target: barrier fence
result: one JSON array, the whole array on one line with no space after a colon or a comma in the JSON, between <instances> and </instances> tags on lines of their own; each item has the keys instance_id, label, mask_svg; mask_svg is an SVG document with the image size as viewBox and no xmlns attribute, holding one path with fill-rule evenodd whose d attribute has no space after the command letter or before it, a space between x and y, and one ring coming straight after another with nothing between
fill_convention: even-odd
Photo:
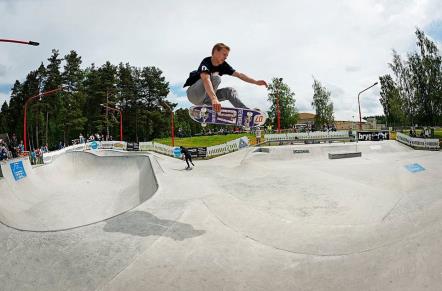
<instances>
[{"instance_id":1,"label":"barrier fence","mask_svg":"<svg viewBox=\"0 0 442 291\"><path fill-rule=\"evenodd\" d=\"M211 157L228 153L238 150L249 145L249 141L247 137L243 137L236 139L223 144L209 147L207 146L206 157ZM175 157L179 157L179 150L175 147L153 142L140 142L139 149L140 147L140 151L152 151Z\"/></svg>"},{"instance_id":2,"label":"barrier fence","mask_svg":"<svg viewBox=\"0 0 442 291\"><path fill-rule=\"evenodd\" d=\"M350 138L348 131L338 131L334 132L310 132L292 133L264 134L264 140L268 142L297 140L297 139L301 140L324 139L346 139Z\"/></svg>"},{"instance_id":3,"label":"barrier fence","mask_svg":"<svg viewBox=\"0 0 442 291\"><path fill-rule=\"evenodd\" d=\"M402 133L397 133L396 140L400 142L416 149L437 150L441 149L440 148L439 139L428 139L411 137Z\"/></svg>"}]
</instances>

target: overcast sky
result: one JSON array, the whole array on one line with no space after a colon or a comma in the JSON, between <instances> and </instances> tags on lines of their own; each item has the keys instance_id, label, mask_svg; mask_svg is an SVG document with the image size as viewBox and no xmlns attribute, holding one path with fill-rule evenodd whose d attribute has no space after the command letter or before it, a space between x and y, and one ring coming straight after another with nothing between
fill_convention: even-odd
<instances>
[{"instance_id":1,"label":"overcast sky","mask_svg":"<svg viewBox=\"0 0 442 291\"><path fill-rule=\"evenodd\" d=\"M350 120L357 115L357 93L377 81L379 76L390 72L388 65L392 58L392 49L396 49L401 55L416 50L414 28L419 27L442 48L442 0L377 0L307 1L229 0L219 1L197 0L144 0L117 1L113 0L0 0L0 38L40 41L39 47L4 43L0 43L0 101L9 100L10 88L16 79L23 81L29 71L37 68L42 61L46 64L53 48L58 49L63 57L71 50L77 51L82 58L84 68L93 63L100 67L107 60L114 64L129 62L133 66L158 66L171 86L170 100L179 103L179 107L190 107L182 86L190 71L196 69L203 58L210 55L212 46L219 41L232 47L227 61L237 70L257 79L264 79L270 81L272 77L282 77L295 94L297 109L302 112L313 112L311 105L313 76L317 79L330 91L335 110L335 118L339 120ZM239 92L241 99L250 107L269 108L266 88L245 83L234 77L224 76L221 86L235 86ZM361 104L363 116L382 114L378 86L362 94Z\"/></svg>"}]
</instances>

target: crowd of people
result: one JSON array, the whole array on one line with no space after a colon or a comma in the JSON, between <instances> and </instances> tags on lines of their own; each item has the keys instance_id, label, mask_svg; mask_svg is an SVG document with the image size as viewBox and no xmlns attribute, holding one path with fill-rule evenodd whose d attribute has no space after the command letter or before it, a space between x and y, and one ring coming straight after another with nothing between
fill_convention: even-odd
<instances>
[{"instance_id":1,"label":"crowd of people","mask_svg":"<svg viewBox=\"0 0 442 291\"><path fill-rule=\"evenodd\" d=\"M8 139L0 139L0 160L4 160L14 158L21 156L24 151L24 146L23 141L18 142L15 134L13 134L11 139L7 140Z\"/></svg>"},{"instance_id":2,"label":"crowd of people","mask_svg":"<svg viewBox=\"0 0 442 291\"><path fill-rule=\"evenodd\" d=\"M95 141L113 141L113 137L110 135L101 134L101 135L98 133L92 134L88 134L85 136L90 136L86 139L83 135L84 134L80 133L79 138L74 140L72 140L72 144L81 144L90 142Z\"/></svg>"}]
</instances>

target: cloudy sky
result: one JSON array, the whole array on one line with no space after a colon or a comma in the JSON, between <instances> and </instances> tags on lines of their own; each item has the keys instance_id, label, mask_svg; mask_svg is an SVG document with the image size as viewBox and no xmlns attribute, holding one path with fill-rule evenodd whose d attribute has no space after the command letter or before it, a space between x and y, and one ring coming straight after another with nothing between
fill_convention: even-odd
<instances>
[{"instance_id":1,"label":"cloudy sky","mask_svg":"<svg viewBox=\"0 0 442 291\"><path fill-rule=\"evenodd\" d=\"M59 49L61 56L75 49L82 57L84 68L92 63L101 65L108 60L114 64L129 62L133 66L158 66L171 86L170 100L179 103L180 108L190 106L182 86L190 71L196 69L202 59L210 54L213 44L222 41L231 47L228 62L237 70L257 79L269 80L274 77L282 77L296 95L296 106L300 112L313 112L311 105L313 77L319 80L331 93L336 119L351 120L357 112L357 93L377 81L379 76L389 72L388 63L392 58L392 48L402 55L415 50L415 28L419 27L442 48L442 0L344 0L330 1L298 0L294 1L240 0L209 1L205 0L125 0L0 0L0 38L40 41L40 46L36 47L6 43L0 43L0 101L9 100L10 88L16 79L23 81L29 71L37 68L42 61L46 64L53 48ZM235 86L245 103L251 107L268 108L267 93L265 88L245 83L233 77L224 76L222 86ZM363 115L382 114L382 109L379 103L379 85L362 95L361 104Z\"/></svg>"}]
</instances>

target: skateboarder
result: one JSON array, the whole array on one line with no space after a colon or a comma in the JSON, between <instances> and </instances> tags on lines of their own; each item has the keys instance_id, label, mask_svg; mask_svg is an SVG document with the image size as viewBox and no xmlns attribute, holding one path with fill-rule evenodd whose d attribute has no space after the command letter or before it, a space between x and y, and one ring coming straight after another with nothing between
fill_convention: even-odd
<instances>
[{"instance_id":1,"label":"skateboarder","mask_svg":"<svg viewBox=\"0 0 442 291\"><path fill-rule=\"evenodd\" d=\"M192 161L192 159L191 155L188 150L188 149L182 146L180 146L181 152L183 155L183 159L184 157L187 164L187 166L186 170L192 169L191 168L189 164L189 160L190 162L193 166L195 166Z\"/></svg>"},{"instance_id":2,"label":"skateboarder","mask_svg":"<svg viewBox=\"0 0 442 291\"><path fill-rule=\"evenodd\" d=\"M263 80L255 80L242 73L235 70L226 62L230 49L228 46L222 43L216 43L212 50L212 56L204 58L196 71L191 72L183 87L191 86L187 90L187 96L190 102L196 105L211 105L216 112L220 112L221 108L220 101L228 100L235 108L247 108L237 96L237 92L234 88L230 87L218 89L221 82L221 76L225 74L234 76L246 82L257 85L267 86L267 82Z\"/></svg>"}]
</instances>

